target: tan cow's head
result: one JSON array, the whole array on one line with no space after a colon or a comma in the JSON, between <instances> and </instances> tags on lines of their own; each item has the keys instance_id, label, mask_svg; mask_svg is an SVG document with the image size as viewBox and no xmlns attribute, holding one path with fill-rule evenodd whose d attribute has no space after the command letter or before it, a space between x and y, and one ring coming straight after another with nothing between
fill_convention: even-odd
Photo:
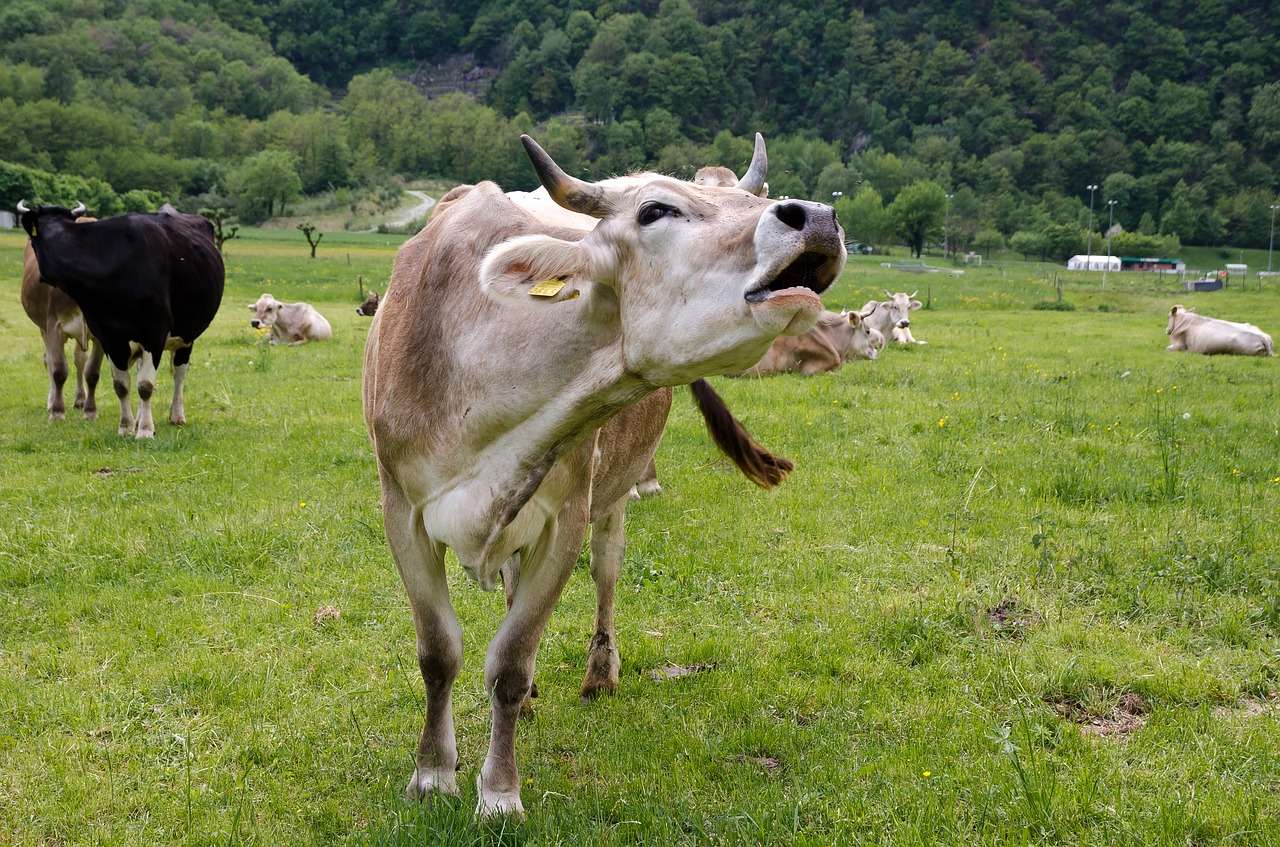
<instances>
[{"instance_id":1,"label":"tan cow's head","mask_svg":"<svg viewBox=\"0 0 1280 847\"><path fill-rule=\"evenodd\" d=\"M268 328L275 324L281 308L284 304L277 300L270 293L263 293L255 304L250 304L246 307L255 312L254 316L250 321L251 326L256 329L263 329Z\"/></svg>"},{"instance_id":2,"label":"tan cow's head","mask_svg":"<svg viewBox=\"0 0 1280 847\"><path fill-rule=\"evenodd\" d=\"M838 276L846 257L842 231L830 206L804 201L775 202L756 196L766 169L763 142L758 139L756 159L737 187L700 186L650 173L628 185L595 185L567 175L527 135L522 139L545 188L559 206L600 219L600 223L578 242L537 235L515 238L492 249L484 260L480 280L491 297L537 306L568 309L559 303L581 296L592 319L619 323L624 368L654 384L679 384L709 373L745 369L758 361L778 334L798 335L813 325L823 308L819 296Z\"/></svg>"}]
</instances>

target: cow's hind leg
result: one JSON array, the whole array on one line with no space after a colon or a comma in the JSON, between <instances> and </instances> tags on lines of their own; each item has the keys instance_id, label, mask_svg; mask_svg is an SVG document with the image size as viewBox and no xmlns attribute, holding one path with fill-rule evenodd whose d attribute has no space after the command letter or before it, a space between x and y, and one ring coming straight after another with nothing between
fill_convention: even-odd
<instances>
[{"instance_id":1,"label":"cow's hind leg","mask_svg":"<svg viewBox=\"0 0 1280 847\"><path fill-rule=\"evenodd\" d=\"M582 701L592 700L601 693L615 694L619 680L620 660L614 628L614 602L615 592L625 554L625 510L628 499L624 498L615 503L611 510L592 524L590 544L590 568L596 591L596 611L595 630L589 647L586 672L580 693Z\"/></svg>"},{"instance_id":2,"label":"cow's hind leg","mask_svg":"<svg viewBox=\"0 0 1280 847\"><path fill-rule=\"evenodd\" d=\"M136 422L130 406L131 379L130 372L127 367L123 369L119 368L113 359L112 364L113 388L120 402L120 419L118 431L121 436L128 436L134 434L136 426Z\"/></svg>"},{"instance_id":3,"label":"cow's hind leg","mask_svg":"<svg viewBox=\"0 0 1280 847\"><path fill-rule=\"evenodd\" d=\"M156 384L156 363L155 358L149 350L143 350L138 365L137 390L140 400L135 438L140 439L153 438L155 431L151 406Z\"/></svg>"},{"instance_id":4,"label":"cow's hind leg","mask_svg":"<svg viewBox=\"0 0 1280 847\"><path fill-rule=\"evenodd\" d=\"M407 502L396 484L383 476L383 511L387 539L411 605L415 629L417 659L426 692L426 717L417 748L416 767L406 789L406 796L414 801L436 793L453 796L459 793L456 778L458 757L451 703L452 688L462 664L462 631L449 599L445 570L444 548L429 537L422 524L421 514Z\"/></svg>"},{"instance_id":5,"label":"cow's hind leg","mask_svg":"<svg viewBox=\"0 0 1280 847\"><path fill-rule=\"evenodd\" d=\"M169 422L174 425L185 425L186 421L183 402L183 395L185 379L189 368L189 362L192 348L188 346L174 350L172 361L174 384L174 392L169 417Z\"/></svg>"},{"instance_id":6,"label":"cow's hind leg","mask_svg":"<svg viewBox=\"0 0 1280 847\"><path fill-rule=\"evenodd\" d=\"M534 545L522 551L520 576L511 607L490 644L485 662L485 684L491 700L492 722L489 748L477 780L478 795L477 816L508 815L523 817L518 769L515 758L514 737L521 710L531 688L538 645L544 628L572 571L586 534L587 510L586 496L572 498L562 509L557 521Z\"/></svg>"},{"instance_id":7,"label":"cow's hind leg","mask_svg":"<svg viewBox=\"0 0 1280 847\"><path fill-rule=\"evenodd\" d=\"M64 340L59 331L44 331L43 336L45 349L44 361L49 379L49 387L46 407L50 421L63 420L65 416L64 386L68 376L68 367L64 347Z\"/></svg>"}]
</instances>

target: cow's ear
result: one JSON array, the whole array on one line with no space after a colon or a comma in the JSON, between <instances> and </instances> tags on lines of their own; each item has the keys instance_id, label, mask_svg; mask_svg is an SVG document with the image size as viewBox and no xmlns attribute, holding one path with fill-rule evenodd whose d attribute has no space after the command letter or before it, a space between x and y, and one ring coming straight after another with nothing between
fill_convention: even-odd
<instances>
[{"instance_id":1,"label":"cow's ear","mask_svg":"<svg viewBox=\"0 0 1280 847\"><path fill-rule=\"evenodd\" d=\"M911 300L909 307L909 311L917 310L923 307L922 301L917 300Z\"/></svg>"},{"instance_id":2,"label":"cow's ear","mask_svg":"<svg viewBox=\"0 0 1280 847\"><path fill-rule=\"evenodd\" d=\"M851 326L856 327L861 323L862 323L863 317L859 312L848 312L846 315Z\"/></svg>"},{"instance_id":3,"label":"cow's ear","mask_svg":"<svg viewBox=\"0 0 1280 847\"><path fill-rule=\"evenodd\" d=\"M490 296L498 300L521 305L533 305L562 302L579 296L579 285L588 268L588 256L579 243L537 235L513 239L492 249L482 263L480 274L481 287Z\"/></svg>"}]
</instances>

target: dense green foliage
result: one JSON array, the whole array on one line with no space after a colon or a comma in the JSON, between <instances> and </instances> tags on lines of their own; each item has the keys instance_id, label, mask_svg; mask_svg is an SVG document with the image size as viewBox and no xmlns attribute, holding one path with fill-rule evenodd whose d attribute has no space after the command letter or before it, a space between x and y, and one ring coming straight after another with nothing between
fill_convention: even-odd
<instances>
[{"instance_id":1,"label":"dense green foliage","mask_svg":"<svg viewBox=\"0 0 1280 847\"><path fill-rule=\"evenodd\" d=\"M565 4L495 0L360 3L353 0L51 0L14 0L0 14L0 131L11 163L105 180L119 192L144 188L172 198L236 195L246 221L260 220L272 207L245 160L269 150L289 155L305 193L372 189L394 174L472 181L491 177L512 188L529 188L533 178L515 143L519 132L533 130L571 171L598 177L645 166L683 176L705 163L741 168L757 129L770 140L772 194L853 200L863 182L890 205L905 186L929 180L954 197L947 226L951 246L972 249L981 230L988 252L1022 231L1037 255L1056 258L1102 242L1108 217L1133 233L1144 219L1160 243L1265 245L1280 179L1280 41L1268 4L1115 2L1104 5L1040 0L839 4L611 0ZM452 93L426 101L405 77L461 53L495 74L481 102ZM907 237L901 230L876 234L842 208L849 235L873 241ZM932 226L925 240L942 241L940 227Z\"/></svg>"}]
</instances>

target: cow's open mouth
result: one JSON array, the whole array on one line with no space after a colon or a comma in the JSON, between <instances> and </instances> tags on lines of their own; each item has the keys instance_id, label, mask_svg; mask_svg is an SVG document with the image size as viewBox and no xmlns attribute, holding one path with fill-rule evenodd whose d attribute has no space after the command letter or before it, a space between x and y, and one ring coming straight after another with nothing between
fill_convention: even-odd
<instances>
[{"instance_id":1,"label":"cow's open mouth","mask_svg":"<svg viewBox=\"0 0 1280 847\"><path fill-rule=\"evenodd\" d=\"M751 302L761 302L769 298L771 293L793 288L806 288L819 295L828 288L833 280L834 275L831 271L832 257L824 253L810 251L803 253L783 269L772 279L748 292L744 297Z\"/></svg>"}]
</instances>

